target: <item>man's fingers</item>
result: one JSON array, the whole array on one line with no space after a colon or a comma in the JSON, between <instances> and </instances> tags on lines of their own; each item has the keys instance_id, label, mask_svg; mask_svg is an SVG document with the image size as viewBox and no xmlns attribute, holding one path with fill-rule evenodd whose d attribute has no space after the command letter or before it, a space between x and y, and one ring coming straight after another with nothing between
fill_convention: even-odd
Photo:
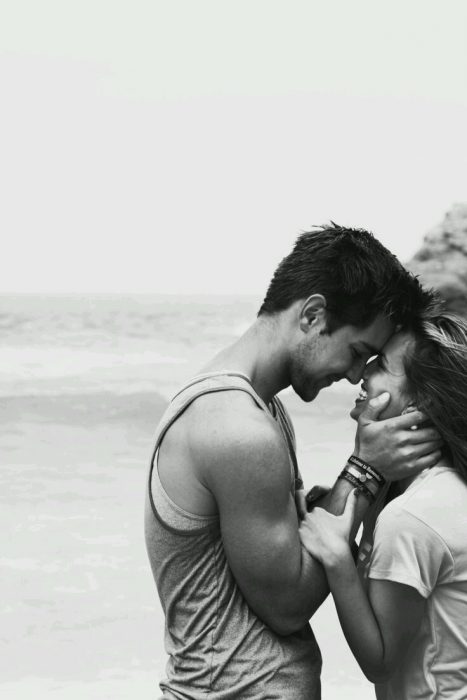
<instances>
[{"instance_id":1,"label":"man's fingers","mask_svg":"<svg viewBox=\"0 0 467 700\"><path fill-rule=\"evenodd\" d=\"M414 463L413 470L416 474L417 473L425 469L428 469L436 465L441 458L442 454L440 450L436 450L427 454L416 459Z\"/></svg>"},{"instance_id":2,"label":"man's fingers","mask_svg":"<svg viewBox=\"0 0 467 700\"><path fill-rule=\"evenodd\" d=\"M426 428L420 428L414 431L410 431L409 439L411 444L416 444L424 442L432 442L437 441L442 442L439 433L436 428L428 427Z\"/></svg>"},{"instance_id":3,"label":"man's fingers","mask_svg":"<svg viewBox=\"0 0 467 700\"><path fill-rule=\"evenodd\" d=\"M413 460L429 454L435 452L439 452L443 442L438 441L430 441L417 444L412 446L409 451L409 457Z\"/></svg>"},{"instance_id":4,"label":"man's fingers","mask_svg":"<svg viewBox=\"0 0 467 700\"><path fill-rule=\"evenodd\" d=\"M393 429L403 429L407 430L412 428L413 426L417 426L417 430L421 430L420 425L427 420L427 416L422 412L418 410L406 414L380 421L381 424L387 423L388 427L390 423Z\"/></svg>"},{"instance_id":5,"label":"man's fingers","mask_svg":"<svg viewBox=\"0 0 467 700\"><path fill-rule=\"evenodd\" d=\"M413 444L410 449L413 456L417 457L425 455L431 452L438 451L443 447L444 443L442 440L434 440L432 441L426 441L419 443Z\"/></svg>"}]
</instances>

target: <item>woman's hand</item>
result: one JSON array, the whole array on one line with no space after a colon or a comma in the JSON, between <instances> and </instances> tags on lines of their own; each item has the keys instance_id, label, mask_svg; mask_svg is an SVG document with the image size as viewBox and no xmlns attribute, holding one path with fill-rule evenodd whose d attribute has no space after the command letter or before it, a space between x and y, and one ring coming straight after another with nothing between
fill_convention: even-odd
<instances>
[{"instance_id":1,"label":"woman's hand","mask_svg":"<svg viewBox=\"0 0 467 700\"><path fill-rule=\"evenodd\" d=\"M344 512L339 516L335 516L316 506L311 512L306 514L300 525L299 534L303 545L309 553L326 567L333 567L343 560L347 561L350 550L349 537L352 526L357 498L357 490L353 489L348 495Z\"/></svg>"}]
</instances>

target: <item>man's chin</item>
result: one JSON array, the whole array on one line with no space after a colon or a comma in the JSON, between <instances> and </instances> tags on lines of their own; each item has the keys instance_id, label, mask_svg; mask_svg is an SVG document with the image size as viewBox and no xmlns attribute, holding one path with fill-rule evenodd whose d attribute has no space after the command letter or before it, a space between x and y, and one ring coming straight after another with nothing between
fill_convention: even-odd
<instances>
[{"instance_id":1,"label":"man's chin","mask_svg":"<svg viewBox=\"0 0 467 700\"><path fill-rule=\"evenodd\" d=\"M330 387L333 383L333 381L327 380L321 383L315 384L308 389L306 393L306 398L303 398L304 401L309 402L313 401L319 394L322 391Z\"/></svg>"},{"instance_id":2,"label":"man's chin","mask_svg":"<svg viewBox=\"0 0 467 700\"><path fill-rule=\"evenodd\" d=\"M305 388L301 387L298 389L294 387L293 388L295 392L299 397L303 401L307 403L312 402L316 398L320 391L320 387L313 386L311 387L307 387Z\"/></svg>"}]
</instances>

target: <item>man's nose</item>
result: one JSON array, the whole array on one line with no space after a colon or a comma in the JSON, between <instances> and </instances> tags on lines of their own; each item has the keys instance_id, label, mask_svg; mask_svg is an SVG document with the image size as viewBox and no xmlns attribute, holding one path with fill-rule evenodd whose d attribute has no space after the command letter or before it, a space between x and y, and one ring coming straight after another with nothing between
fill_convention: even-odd
<instances>
[{"instance_id":1,"label":"man's nose","mask_svg":"<svg viewBox=\"0 0 467 700\"><path fill-rule=\"evenodd\" d=\"M353 367L347 372L346 377L349 382L354 385L359 384L362 379L364 368L364 366L360 366L356 367Z\"/></svg>"}]
</instances>

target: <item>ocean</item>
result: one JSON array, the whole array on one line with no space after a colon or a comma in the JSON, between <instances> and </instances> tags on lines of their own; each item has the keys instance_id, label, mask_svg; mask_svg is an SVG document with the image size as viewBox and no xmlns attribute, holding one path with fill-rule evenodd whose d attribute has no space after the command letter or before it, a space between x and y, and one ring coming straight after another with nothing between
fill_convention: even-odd
<instances>
[{"instance_id":1,"label":"ocean","mask_svg":"<svg viewBox=\"0 0 467 700\"><path fill-rule=\"evenodd\" d=\"M0 693L2 697L24 699L148 700L158 698L158 680L164 675L163 617L144 548L143 509L146 476L155 426L170 396L218 350L235 340L255 318L259 298L232 296L66 295L0 295L0 409L1 419L0 526L3 537L0 561L3 594L0 609ZM332 483L353 446L354 425L347 415L355 397L355 387L340 384L323 392L313 404L305 405L290 391L282 392L296 427L299 460L306 485ZM323 653L323 700L368 700L374 697L372 686L363 677L345 644L332 601L326 601L312 622Z\"/></svg>"}]
</instances>

